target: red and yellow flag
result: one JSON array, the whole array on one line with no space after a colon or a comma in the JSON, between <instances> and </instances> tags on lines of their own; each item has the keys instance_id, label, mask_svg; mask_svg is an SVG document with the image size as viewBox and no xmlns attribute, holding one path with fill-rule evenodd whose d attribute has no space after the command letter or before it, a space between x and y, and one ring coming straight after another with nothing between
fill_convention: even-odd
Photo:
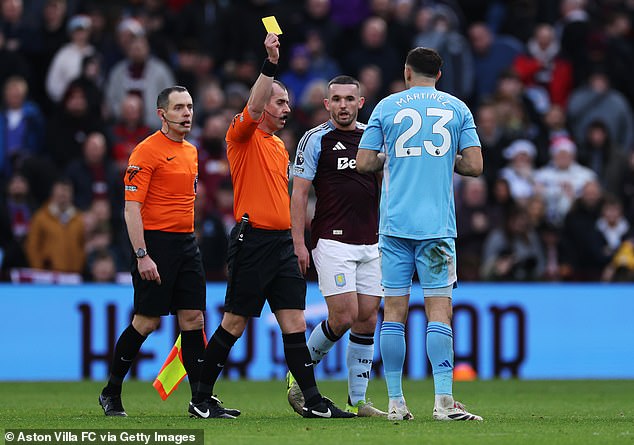
<instances>
[{"instance_id":1,"label":"red and yellow flag","mask_svg":"<svg viewBox=\"0 0 634 445\"><path fill-rule=\"evenodd\" d=\"M178 386L187 374L182 360L181 339L180 333L173 347L153 383L153 387L157 390L162 400L166 400L169 396Z\"/></svg>"}]
</instances>

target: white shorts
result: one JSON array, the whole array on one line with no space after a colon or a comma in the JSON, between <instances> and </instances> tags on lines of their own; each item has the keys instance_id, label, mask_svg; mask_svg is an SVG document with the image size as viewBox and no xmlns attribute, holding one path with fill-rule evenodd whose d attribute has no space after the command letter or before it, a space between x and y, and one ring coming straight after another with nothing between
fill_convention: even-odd
<instances>
[{"instance_id":1,"label":"white shorts","mask_svg":"<svg viewBox=\"0 0 634 445\"><path fill-rule=\"evenodd\" d=\"M317 245L312 252L313 259L318 275L319 289L325 297L350 292L356 292L360 294L375 296L384 296L381 284L381 274L378 244L368 245L354 245L326 239L319 239Z\"/></svg>"}]
</instances>

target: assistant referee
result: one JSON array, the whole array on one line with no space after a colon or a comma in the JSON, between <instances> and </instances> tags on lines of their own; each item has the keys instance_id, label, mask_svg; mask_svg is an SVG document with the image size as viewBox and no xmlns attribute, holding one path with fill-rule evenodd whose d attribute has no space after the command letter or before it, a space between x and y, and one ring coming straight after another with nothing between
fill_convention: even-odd
<instances>
[{"instance_id":1,"label":"assistant referee","mask_svg":"<svg viewBox=\"0 0 634 445\"><path fill-rule=\"evenodd\" d=\"M147 336L159 327L161 315L176 314L181 332L183 361L193 388L197 387L191 376L198 376L205 347L203 335L203 315L206 299L206 287L201 256L194 234L194 204L198 174L197 149L183 138L190 132L193 119L193 100L185 87L174 86L162 90L157 99L157 113L162 122L162 128L139 143L130 156L124 179L125 189L125 221L133 252L132 275L134 290L134 315L131 324L123 331L116 344L108 382L98 398L106 416L126 416L121 399L122 382Z\"/></svg>"}]
</instances>

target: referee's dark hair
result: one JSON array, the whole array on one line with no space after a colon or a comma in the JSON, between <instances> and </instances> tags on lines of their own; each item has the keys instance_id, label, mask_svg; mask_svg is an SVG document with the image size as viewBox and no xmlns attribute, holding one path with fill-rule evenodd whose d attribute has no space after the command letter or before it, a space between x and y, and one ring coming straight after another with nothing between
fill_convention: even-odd
<instances>
[{"instance_id":1,"label":"referee's dark hair","mask_svg":"<svg viewBox=\"0 0 634 445\"><path fill-rule=\"evenodd\" d=\"M350 76L346 75L340 75L333 78L333 79L329 81L327 86L327 90L334 84L341 84L345 85L350 84L356 85L359 89L360 87L360 82L356 79Z\"/></svg>"},{"instance_id":2,"label":"referee's dark hair","mask_svg":"<svg viewBox=\"0 0 634 445\"><path fill-rule=\"evenodd\" d=\"M417 74L433 78L437 76L443 63L442 59L438 53L434 49L422 47L418 47L409 51L406 60L406 64Z\"/></svg>"},{"instance_id":3,"label":"referee's dark hair","mask_svg":"<svg viewBox=\"0 0 634 445\"><path fill-rule=\"evenodd\" d=\"M173 92L189 92L186 88L182 86L172 86L162 90L159 94L157 98L157 108L167 110L169 103L169 95Z\"/></svg>"}]
</instances>

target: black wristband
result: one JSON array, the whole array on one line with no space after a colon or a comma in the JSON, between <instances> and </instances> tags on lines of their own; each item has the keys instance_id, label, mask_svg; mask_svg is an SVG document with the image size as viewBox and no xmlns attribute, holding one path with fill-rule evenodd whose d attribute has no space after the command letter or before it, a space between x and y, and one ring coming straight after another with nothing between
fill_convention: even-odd
<instances>
[{"instance_id":1,"label":"black wristband","mask_svg":"<svg viewBox=\"0 0 634 445\"><path fill-rule=\"evenodd\" d=\"M266 76L270 77L274 77L276 73L278 65L276 63L272 63L268 58L266 58L263 63L261 70L261 73Z\"/></svg>"}]
</instances>

